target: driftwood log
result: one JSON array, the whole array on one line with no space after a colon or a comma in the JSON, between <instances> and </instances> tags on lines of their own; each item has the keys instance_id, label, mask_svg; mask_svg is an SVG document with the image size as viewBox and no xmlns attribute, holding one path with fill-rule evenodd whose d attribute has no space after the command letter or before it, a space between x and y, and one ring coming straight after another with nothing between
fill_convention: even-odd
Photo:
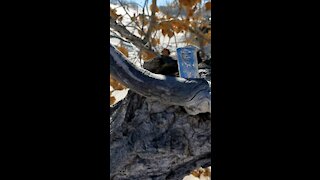
<instances>
[{"instance_id":1,"label":"driftwood log","mask_svg":"<svg viewBox=\"0 0 320 180\"><path fill-rule=\"evenodd\" d=\"M177 180L181 180L194 169L198 167L206 167L211 165L211 93L210 82L204 79L185 79L155 74L135 66L131 63L118 51L110 44L110 72L113 78L114 78L130 88L127 97L110 108L111 115L110 120L110 179L115 180L163 180L168 179ZM209 71L202 71L203 78L210 77Z\"/></svg>"}]
</instances>

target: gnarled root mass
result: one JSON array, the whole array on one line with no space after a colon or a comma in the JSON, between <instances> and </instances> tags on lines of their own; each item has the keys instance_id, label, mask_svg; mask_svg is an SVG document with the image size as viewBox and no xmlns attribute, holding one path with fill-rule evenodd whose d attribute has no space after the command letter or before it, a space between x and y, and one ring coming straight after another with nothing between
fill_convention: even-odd
<instances>
[{"instance_id":1,"label":"gnarled root mass","mask_svg":"<svg viewBox=\"0 0 320 180\"><path fill-rule=\"evenodd\" d=\"M211 165L211 114L207 113L192 115L188 114L183 107L175 105L166 105L155 100L150 100L129 90L127 97L111 108L110 129L110 179L115 180L166 180L177 180L181 179L197 167L207 167Z\"/></svg>"}]
</instances>

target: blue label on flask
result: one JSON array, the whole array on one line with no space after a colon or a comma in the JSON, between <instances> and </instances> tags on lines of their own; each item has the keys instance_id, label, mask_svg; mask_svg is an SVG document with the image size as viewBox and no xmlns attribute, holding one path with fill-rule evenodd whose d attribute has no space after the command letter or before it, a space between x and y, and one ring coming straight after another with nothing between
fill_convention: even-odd
<instances>
[{"instance_id":1,"label":"blue label on flask","mask_svg":"<svg viewBox=\"0 0 320 180\"><path fill-rule=\"evenodd\" d=\"M179 73L180 77L185 78L199 78L198 66L197 55L197 48L193 46L186 46L188 47L177 48L177 53L178 63Z\"/></svg>"}]
</instances>

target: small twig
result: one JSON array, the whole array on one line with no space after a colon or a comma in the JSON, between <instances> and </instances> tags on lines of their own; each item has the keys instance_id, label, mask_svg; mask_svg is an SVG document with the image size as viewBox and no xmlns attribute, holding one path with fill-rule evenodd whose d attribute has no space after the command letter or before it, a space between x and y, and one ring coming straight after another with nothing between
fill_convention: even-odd
<instances>
[{"instance_id":1,"label":"small twig","mask_svg":"<svg viewBox=\"0 0 320 180\"><path fill-rule=\"evenodd\" d=\"M144 45L148 43L143 41L143 40L136 36L134 34L127 30L125 26L119 25L111 16L110 18L110 28L111 28L120 34L121 34L122 37L126 39L139 48L149 52L156 56L160 55L159 54L151 49L148 48Z\"/></svg>"},{"instance_id":2,"label":"small twig","mask_svg":"<svg viewBox=\"0 0 320 180\"><path fill-rule=\"evenodd\" d=\"M116 38L122 41L127 43L131 43L131 42L124 39L118 36L112 35L110 35L110 38Z\"/></svg>"},{"instance_id":3,"label":"small twig","mask_svg":"<svg viewBox=\"0 0 320 180\"><path fill-rule=\"evenodd\" d=\"M156 16L155 18L156 5L157 1L156 0L152 0L152 5L151 9L152 7L151 11L152 13L151 15L150 22L147 33L146 34L144 38L144 41L149 41L150 43L150 38L152 31L153 30L155 25L156 25Z\"/></svg>"},{"instance_id":4,"label":"small twig","mask_svg":"<svg viewBox=\"0 0 320 180\"><path fill-rule=\"evenodd\" d=\"M119 0L118 1L119 3L124 10L126 14L127 15L128 15L130 19L132 19L132 15L131 17L128 11L127 11L124 4ZM130 23L134 23L136 26L133 27L139 27L139 26L136 21L131 21L131 22L127 25L126 25L122 24L127 27L128 27L128 25L132 24Z\"/></svg>"},{"instance_id":5,"label":"small twig","mask_svg":"<svg viewBox=\"0 0 320 180\"><path fill-rule=\"evenodd\" d=\"M171 38L169 36L169 40L167 45L166 48L168 48L170 44Z\"/></svg>"},{"instance_id":6,"label":"small twig","mask_svg":"<svg viewBox=\"0 0 320 180\"><path fill-rule=\"evenodd\" d=\"M210 39L207 39L202 32L197 30L190 27L189 26L189 31L194 34L198 37L206 41L210 41Z\"/></svg>"},{"instance_id":7,"label":"small twig","mask_svg":"<svg viewBox=\"0 0 320 180\"><path fill-rule=\"evenodd\" d=\"M178 48L176 36L174 33L175 44L176 46L176 50Z\"/></svg>"}]
</instances>

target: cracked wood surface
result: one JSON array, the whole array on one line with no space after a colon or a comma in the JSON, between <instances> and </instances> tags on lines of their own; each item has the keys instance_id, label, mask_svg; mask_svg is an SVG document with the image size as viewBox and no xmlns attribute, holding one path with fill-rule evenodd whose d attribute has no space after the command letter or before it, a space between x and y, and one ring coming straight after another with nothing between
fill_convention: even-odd
<instances>
[{"instance_id":1,"label":"cracked wood surface","mask_svg":"<svg viewBox=\"0 0 320 180\"><path fill-rule=\"evenodd\" d=\"M129 90L128 96L114 107L110 122L110 180L128 180L132 179L147 180L174 180L183 179L183 177L197 167L206 167L211 165L211 117L210 113L200 114L195 116L187 114L182 107L173 105L166 105L153 100L147 99Z\"/></svg>"}]
</instances>

